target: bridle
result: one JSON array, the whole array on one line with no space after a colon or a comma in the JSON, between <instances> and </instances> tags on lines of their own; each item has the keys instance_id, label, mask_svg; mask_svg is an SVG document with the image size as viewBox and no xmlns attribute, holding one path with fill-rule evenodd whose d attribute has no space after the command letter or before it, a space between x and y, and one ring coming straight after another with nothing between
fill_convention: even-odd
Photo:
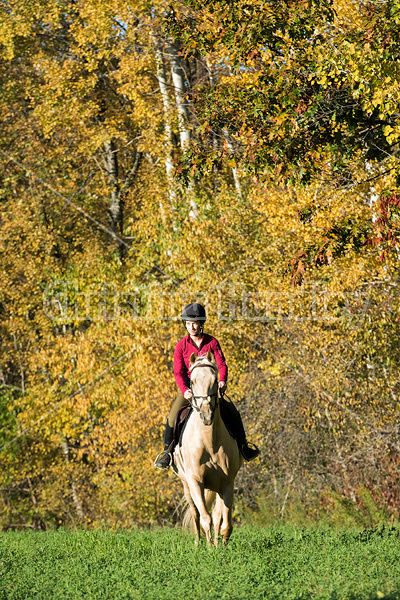
<instances>
[{"instance_id":1,"label":"bridle","mask_svg":"<svg viewBox=\"0 0 400 600\"><path fill-rule=\"evenodd\" d=\"M193 391L192 381L190 378L190 391L192 392L192 396L189 401L191 407L200 413L202 406L204 402L208 402L210 404L212 417L213 419L215 411L219 404L218 399L218 389L214 394L210 394L206 396L196 396ZM199 362L198 364L194 364L191 370L191 374L194 369L201 367L208 367L212 369L216 374L217 368L212 363L206 362L208 363ZM216 401L214 407L211 406L211 399L216 395ZM200 399L200 405L197 404Z\"/></svg>"}]
</instances>

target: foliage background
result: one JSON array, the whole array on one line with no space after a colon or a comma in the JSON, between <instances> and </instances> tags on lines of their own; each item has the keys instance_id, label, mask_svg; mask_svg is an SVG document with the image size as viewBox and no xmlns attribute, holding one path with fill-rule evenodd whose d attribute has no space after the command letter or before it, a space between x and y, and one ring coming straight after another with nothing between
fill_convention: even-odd
<instances>
[{"instance_id":1,"label":"foliage background","mask_svg":"<svg viewBox=\"0 0 400 600\"><path fill-rule=\"evenodd\" d=\"M243 468L238 480L237 519L352 522L365 525L396 518L400 504L398 424L399 362L398 248L399 226L399 4L396 0L340 2L190 1L173 4L100 0L9 2L1 6L0 120L1 201L0 520L3 529L164 523L179 519L181 491L175 478L152 468L173 393L172 350L183 332L179 317L182 306L197 299L208 306L207 330L221 341L230 369L229 391L244 417L249 439L261 446L262 458Z\"/></svg>"}]
</instances>

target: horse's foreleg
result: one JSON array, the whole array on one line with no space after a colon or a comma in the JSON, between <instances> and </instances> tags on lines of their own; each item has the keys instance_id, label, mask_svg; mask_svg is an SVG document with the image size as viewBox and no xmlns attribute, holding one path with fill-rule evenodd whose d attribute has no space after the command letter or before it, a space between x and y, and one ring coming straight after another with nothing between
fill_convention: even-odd
<instances>
[{"instance_id":1,"label":"horse's foreleg","mask_svg":"<svg viewBox=\"0 0 400 600\"><path fill-rule=\"evenodd\" d=\"M192 498L188 485L184 482L184 495L186 500L188 504L190 515L192 519L194 527L195 541L195 545L197 546L199 542L200 534L200 521L199 512Z\"/></svg>"},{"instance_id":2,"label":"horse's foreleg","mask_svg":"<svg viewBox=\"0 0 400 600\"><path fill-rule=\"evenodd\" d=\"M234 492L233 483L227 487L222 495L222 523L221 532L223 539L223 543L226 545L228 542L232 532L233 527L232 522L232 516L233 498Z\"/></svg>"},{"instance_id":3,"label":"horse's foreleg","mask_svg":"<svg viewBox=\"0 0 400 600\"><path fill-rule=\"evenodd\" d=\"M212 522L211 517L207 510L206 506L204 490L204 485L193 479L188 483L189 487L191 496L196 506L200 516L200 523L205 533L208 544L211 545L211 526Z\"/></svg>"},{"instance_id":4,"label":"horse's foreleg","mask_svg":"<svg viewBox=\"0 0 400 600\"><path fill-rule=\"evenodd\" d=\"M222 519L222 510L223 502L220 496L218 494L217 496L212 516L212 518L214 529L214 544L217 548L218 544L218 538L220 530Z\"/></svg>"}]
</instances>

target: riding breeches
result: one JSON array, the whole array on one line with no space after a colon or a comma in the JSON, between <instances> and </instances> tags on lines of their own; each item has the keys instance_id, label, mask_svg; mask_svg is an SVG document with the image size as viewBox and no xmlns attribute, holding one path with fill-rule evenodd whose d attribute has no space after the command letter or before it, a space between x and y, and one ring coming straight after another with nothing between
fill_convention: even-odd
<instances>
[{"instance_id":1,"label":"riding breeches","mask_svg":"<svg viewBox=\"0 0 400 600\"><path fill-rule=\"evenodd\" d=\"M180 390L177 396L173 402L171 406L170 411L168 418L168 423L170 427L174 426L175 419L177 414L181 407L182 407L189 404L188 400L186 400Z\"/></svg>"}]
</instances>

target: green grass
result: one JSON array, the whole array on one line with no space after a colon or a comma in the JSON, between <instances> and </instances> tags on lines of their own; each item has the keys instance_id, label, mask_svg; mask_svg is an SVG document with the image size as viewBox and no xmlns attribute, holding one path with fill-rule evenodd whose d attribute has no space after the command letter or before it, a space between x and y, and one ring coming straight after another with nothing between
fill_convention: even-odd
<instances>
[{"instance_id":1,"label":"green grass","mask_svg":"<svg viewBox=\"0 0 400 600\"><path fill-rule=\"evenodd\" d=\"M235 599L252 600L260 598L297 600L312 598L338 600L347 599L400 598L400 528L387 528L364 530L304 529L287 525L265 529L249 528L236 529L227 548L209 549L203 544L195 550L191 536L183 536L178 528L147 531L68 531L9 533L0 534L0 599L52 599L169 600Z\"/></svg>"}]
</instances>

